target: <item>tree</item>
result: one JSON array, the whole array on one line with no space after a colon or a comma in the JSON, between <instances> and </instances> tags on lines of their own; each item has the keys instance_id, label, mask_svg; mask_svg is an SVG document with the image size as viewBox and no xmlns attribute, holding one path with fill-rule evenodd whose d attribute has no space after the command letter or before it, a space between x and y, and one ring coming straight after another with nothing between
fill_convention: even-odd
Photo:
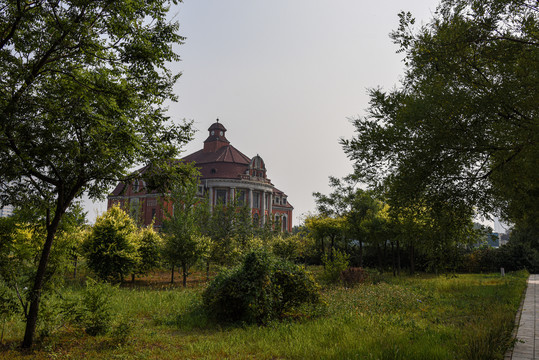
<instances>
[{"instance_id":1,"label":"tree","mask_svg":"<svg viewBox=\"0 0 539 360\"><path fill-rule=\"evenodd\" d=\"M365 222L376 215L383 207L382 201L375 199L373 191L366 191L358 187L358 181L356 175L349 175L342 179L330 177L330 185L334 190L328 195L322 194L318 192L313 193L319 213L324 216L333 217L343 217L346 224L346 231L349 238L358 242L359 246L359 266L363 266L363 247L364 243L369 241L366 229Z\"/></svg>"},{"instance_id":2,"label":"tree","mask_svg":"<svg viewBox=\"0 0 539 360\"><path fill-rule=\"evenodd\" d=\"M332 261L333 257L333 254L338 241L343 239L346 231L346 223L344 217L335 218L318 215L316 216L310 216L305 219L305 224L310 234L315 240L319 248L319 253L321 257L326 256L326 248L329 247L329 256ZM329 240L329 244L326 244L325 240Z\"/></svg>"},{"instance_id":3,"label":"tree","mask_svg":"<svg viewBox=\"0 0 539 360\"><path fill-rule=\"evenodd\" d=\"M137 265L140 261L138 252L139 248L138 235L138 230L132 218L118 206L114 206L98 218L83 246L85 253L88 267L101 279L105 281L122 282L126 275L136 272Z\"/></svg>"},{"instance_id":4,"label":"tree","mask_svg":"<svg viewBox=\"0 0 539 360\"><path fill-rule=\"evenodd\" d=\"M424 268L434 270L447 269L455 258L456 251L459 246L475 241L472 218L473 212L469 206L457 207L450 203L442 201L417 201L404 206L396 201L394 207L376 197L374 191L367 191L357 188L356 175L351 175L342 179L330 178L330 185L334 190L328 195L314 193L316 203L321 216L306 219L306 225L314 237L323 242L324 238L332 239L331 235L338 236L338 227L346 238L345 245L357 243L359 247L359 266L363 266L364 245L368 245L367 250L374 252L379 270L383 271L388 245L391 245L391 262L394 273L400 272L400 257L401 243L405 246L409 254L410 271L415 273L415 260L417 251L426 261ZM335 226L339 219L343 224Z\"/></svg>"},{"instance_id":5,"label":"tree","mask_svg":"<svg viewBox=\"0 0 539 360\"><path fill-rule=\"evenodd\" d=\"M473 229L473 210L467 207L457 208L448 203L441 202L437 203L418 202L407 207L394 207L389 209L390 216L397 239L407 247L409 255L410 271L413 275L416 269L415 259L418 253L426 260L424 266L428 270L433 270L437 272L441 270L446 270L451 266L455 267L455 261L457 257L458 249L477 242L479 237L479 232Z\"/></svg>"},{"instance_id":6,"label":"tree","mask_svg":"<svg viewBox=\"0 0 539 360\"><path fill-rule=\"evenodd\" d=\"M133 283L135 275L143 275L155 269L159 266L161 258L160 255L160 250L162 246L162 238L153 228L153 223L146 227L140 229L138 235L138 249L139 261L133 274Z\"/></svg>"},{"instance_id":7,"label":"tree","mask_svg":"<svg viewBox=\"0 0 539 360\"><path fill-rule=\"evenodd\" d=\"M201 233L211 239L211 251L210 255L207 259L207 274L209 271L209 265L211 261L222 265L230 265L236 262L239 258L241 254L248 250L256 233L262 237L269 233L269 228L257 230L260 227L252 223L251 209L236 198L227 203L219 202L210 210L206 203L204 206L199 206L198 221Z\"/></svg>"},{"instance_id":8,"label":"tree","mask_svg":"<svg viewBox=\"0 0 539 360\"><path fill-rule=\"evenodd\" d=\"M172 269L171 282L173 282L174 269L177 264L182 268L183 286L186 287L190 267L194 265L209 249L207 247L208 242L201 234L198 221L199 208L202 209L208 207L197 195L198 178L193 178L192 181L176 185L170 194L170 198L173 204L173 209L171 214L166 214L166 218L163 225L163 230L166 235L164 247L164 255Z\"/></svg>"},{"instance_id":9,"label":"tree","mask_svg":"<svg viewBox=\"0 0 539 360\"><path fill-rule=\"evenodd\" d=\"M30 302L23 347L30 347L33 341L48 261L59 223L72 202L85 192L94 200L104 195L111 186L121 180L126 181L142 175L128 173L133 164L152 164L153 171L145 171L148 187L156 187L172 176L183 177L188 171L170 160L177 154L179 147L192 136L190 123L178 125L169 122L163 107L165 100L174 100L173 85L180 75L166 70L167 62L179 60L171 45L182 43L182 38L176 32L179 25L166 19L171 0L125 1L95 0L40 1L3 1L0 6L0 142L0 205L34 206L45 214L43 224L47 231L30 296Z\"/></svg>"},{"instance_id":10,"label":"tree","mask_svg":"<svg viewBox=\"0 0 539 360\"><path fill-rule=\"evenodd\" d=\"M351 139L341 141L346 153L354 163L356 175L372 187L381 189L387 196L390 205L406 207L410 204L424 202L446 204L450 207L470 209L475 206L484 213L500 210L508 219L518 223L526 219L539 219L539 204L535 200L539 193L539 166L539 121L537 107L539 100L539 8L534 0L443 0L432 21L418 30L414 29L414 20L410 14L401 13L399 29L391 34L405 56L406 71L400 87L388 92L376 89L370 91L370 104L367 116L353 121L357 135Z\"/></svg>"},{"instance_id":11,"label":"tree","mask_svg":"<svg viewBox=\"0 0 539 360\"><path fill-rule=\"evenodd\" d=\"M28 220L35 218L35 214L29 215L29 209L15 209L13 216L5 218L0 218L0 290L0 296L7 305L14 302L20 305L19 314L27 316L29 308L29 299L28 294L34 278L39 259L39 255L46 238L46 232L42 223L33 223ZM78 245L80 224L84 222L84 214L79 206L73 206L65 216L60 224L55 245L50 254L49 265L44 276L47 280L43 290L49 291L58 287L63 281L65 277L60 275L66 274L74 264L73 256Z\"/></svg>"}]
</instances>

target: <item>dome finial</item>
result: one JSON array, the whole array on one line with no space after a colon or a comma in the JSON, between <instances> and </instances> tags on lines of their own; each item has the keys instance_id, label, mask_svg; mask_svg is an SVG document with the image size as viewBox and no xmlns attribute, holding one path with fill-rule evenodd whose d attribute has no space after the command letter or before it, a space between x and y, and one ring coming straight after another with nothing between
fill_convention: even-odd
<instances>
[{"instance_id":1,"label":"dome finial","mask_svg":"<svg viewBox=\"0 0 539 360\"><path fill-rule=\"evenodd\" d=\"M217 124L219 122L219 118L217 118L216 120Z\"/></svg>"}]
</instances>

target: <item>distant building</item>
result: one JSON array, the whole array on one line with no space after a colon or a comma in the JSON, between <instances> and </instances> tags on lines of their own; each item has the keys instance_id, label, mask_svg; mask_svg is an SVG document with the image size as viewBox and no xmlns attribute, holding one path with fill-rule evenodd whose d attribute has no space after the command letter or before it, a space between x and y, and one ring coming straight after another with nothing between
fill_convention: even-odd
<instances>
[{"instance_id":1,"label":"distant building","mask_svg":"<svg viewBox=\"0 0 539 360\"><path fill-rule=\"evenodd\" d=\"M490 247L497 248L500 246L500 238L498 233L494 232L493 232L487 235L487 243L486 245Z\"/></svg>"},{"instance_id":2,"label":"distant building","mask_svg":"<svg viewBox=\"0 0 539 360\"><path fill-rule=\"evenodd\" d=\"M506 245L508 243L510 235L508 234L510 233L500 233L499 236L500 242L500 246Z\"/></svg>"},{"instance_id":3,"label":"distant building","mask_svg":"<svg viewBox=\"0 0 539 360\"><path fill-rule=\"evenodd\" d=\"M14 207L11 205L6 205L8 206L1 207L0 210L0 218L4 217L8 217L13 215Z\"/></svg>"},{"instance_id":4,"label":"distant building","mask_svg":"<svg viewBox=\"0 0 539 360\"><path fill-rule=\"evenodd\" d=\"M275 223L280 223L283 231L292 232L292 216L293 206L289 203L287 194L276 188L267 176L267 170L263 159L258 155L251 158L242 153L230 144L225 135L226 129L218 120L208 128L209 135L202 149L181 159L181 161L193 163L198 167L201 174L198 192L200 196L207 196L210 202L211 209L220 202L229 203L234 199L250 208L253 221L262 225L271 218ZM149 225L154 218L156 227L162 224L163 212L158 200L159 194L144 192L143 181L136 181L128 185L120 183L108 198L108 208L117 203L124 207L140 209L143 223Z\"/></svg>"}]
</instances>

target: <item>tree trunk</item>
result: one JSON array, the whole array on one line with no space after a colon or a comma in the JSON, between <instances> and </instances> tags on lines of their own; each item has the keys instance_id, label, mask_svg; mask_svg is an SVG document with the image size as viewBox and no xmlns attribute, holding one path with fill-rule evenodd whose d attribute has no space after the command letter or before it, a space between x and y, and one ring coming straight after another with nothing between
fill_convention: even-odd
<instances>
[{"instance_id":1,"label":"tree trunk","mask_svg":"<svg viewBox=\"0 0 539 360\"><path fill-rule=\"evenodd\" d=\"M330 246L330 259L333 263L334 259L334 248L335 244L334 246L335 239L333 235L330 239L331 239Z\"/></svg>"},{"instance_id":2,"label":"tree trunk","mask_svg":"<svg viewBox=\"0 0 539 360\"><path fill-rule=\"evenodd\" d=\"M397 274L400 275L401 271L401 265L400 248L400 243L398 239L396 242L397 261Z\"/></svg>"},{"instance_id":3,"label":"tree trunk","mask_svg":"<svg viewBox=\"0 0 539 360\"><path fill-rule=\"evenodd\" d=\"M359 242L359 267L363 267L363 243L360 239Z\"/></svg>"},{"instance_id":4,"label":"tree trunk","mask_svg":"<svg viewBox=\"0 0 539 360\"><path fill-rule=\"evenodd\" d=\"M131 277L131 281L133 285L135 282L135 274L133 273Z\"/></svg>"},{"instance_id":5,"label":"tree trunk","mask_svg":"<svg viewBox=\"0 0 539 360\"><path fill-rule=\"evenodd\" d=\"M387 253L388 249L387 245L387 241L384 240L383 249L382 259L383 261L383 266L387 265L388 261L387 260L388 258Z\"/></svg>"},{"instance_id":6,"label":"tree trunk","mask_svg":"<svg viewBox=\"0 0 539 360\"><path fill-rule=\"evenodd\" d=\"M412 243L410 246L410 273L413 275L415 272L415 262L414 246Z\"/></svg>"},{"instance_id":7,"label":"tree trunk","mask_svg":"<svg viewBox=\"0 0 539 360\"><path fill-rule=\"evenodd\" d=\"M174 270L174 264L171 269L171 278L170 283L173 284L174 284L174 272L175 268Z\"/></svg>"},{"instance_id":8,"label":"tree trunk","mask_svg":"<svg viewBox=\"0 0 539 360\"><path fill-rule=\"evenodd\" d=\"M55 235L57 231L60 220L66 208L58 208L51 223L46 225L47 233L46 240L43 247L40 260L36 274L33 287L30 293L30 306L26 321L25 333L22 345L22 348L30 348L33 343L38 317L41 293L44 283L46 269Z\"/></svg>"},{"instance_id":9,"label":"tree trunk","mask_svg":"<svg viewBox=\"0 0 539 360\"><path fill-rule=\"evenodd\" d=\"M210 264L210 263L209 259L206 264L206 281L209 281Z\"/></svg>"},{"instance_id":10,"label":"tree trunk","mask_svg":"<svg viewBox=\"0 0 539 360\"><path fill-rule=\"evenodd\" d=\"M380 245L381 244L377 244L377 251L378 269L381 274L383 272L382 255Z\"/></svg>"},{"instance_id":11,"label":"tree trunk","mask_svg":"<svg viewBox=\"0 0 539 360\"><path fill-rule=\"evenodd\" d=\"M182 268L182 273L183 277L182 282L183 287L186 288L187 285L188 269L187 265L184 263L181 268Z\"/></svg>"},{"instance_id":12,"label":"tree trunk","mask_svg":"<svg viewBox=\"0 0 539 360\"><path fill-rule=\"evenodd\" d=\"M391 243L391 247L392 265L392 271L394 278L396 275L396 256L394 247L394 243L392 241Z\"/></svg>"}]
</instances>

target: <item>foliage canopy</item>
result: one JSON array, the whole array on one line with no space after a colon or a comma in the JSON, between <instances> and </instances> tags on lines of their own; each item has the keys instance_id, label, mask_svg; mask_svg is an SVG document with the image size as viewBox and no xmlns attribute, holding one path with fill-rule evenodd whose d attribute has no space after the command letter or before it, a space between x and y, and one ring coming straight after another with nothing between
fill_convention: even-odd
<instances>
[{"instance_id":1,"label":"foliage canopy","mask_svg":"<svg viewBox=\"0 0 539 360\"><path fill-rule=\"evenodd\" d=\"M351 139L341 141L347 154L355 163L355 174L371 186L384 189L391 203L403 205L425 201L444 202L449 206L476 206L483 211L501 210L506 218L517 223L538 219L539 171L539 122L537 105L539 101L539 9L535 0L443 0L431 22L419 29L414 29L414 20L409 13L400 13L400 26L391 36L405 55L406 71L400 87L388 92L376 89L370 91L371 98L367 116L354 120L357 135Z\"/></svg>"},{"instance_id":2,"label":"foliage canopy","mask_svg":"<svg viewBox=\"0 0 539 360\"><path fill-rule=\"evenodd\" d=\"M173 176L182 177L187 171L169 161L177 154L179 147L191 137L190 124L174 125L165 114L164 101L176 99L171 90L180 74L173 74L166 68L167 62L179 60L172 46L182 42L182 37L177 34L178 24L167 20L170 0L131 1L89 0L39 1L1 1L0 9L0 205L32 206L41 212L47 233L30 296L31 302L23 345L28 348L33 341L44 277L52 245L60 220L74 199L86 192L92 198L99 198L117 181L136 177L128 171L134 164L151 163L157 171L147 171L148 185L157 185Z\"/></svg>"}]
</instances>

